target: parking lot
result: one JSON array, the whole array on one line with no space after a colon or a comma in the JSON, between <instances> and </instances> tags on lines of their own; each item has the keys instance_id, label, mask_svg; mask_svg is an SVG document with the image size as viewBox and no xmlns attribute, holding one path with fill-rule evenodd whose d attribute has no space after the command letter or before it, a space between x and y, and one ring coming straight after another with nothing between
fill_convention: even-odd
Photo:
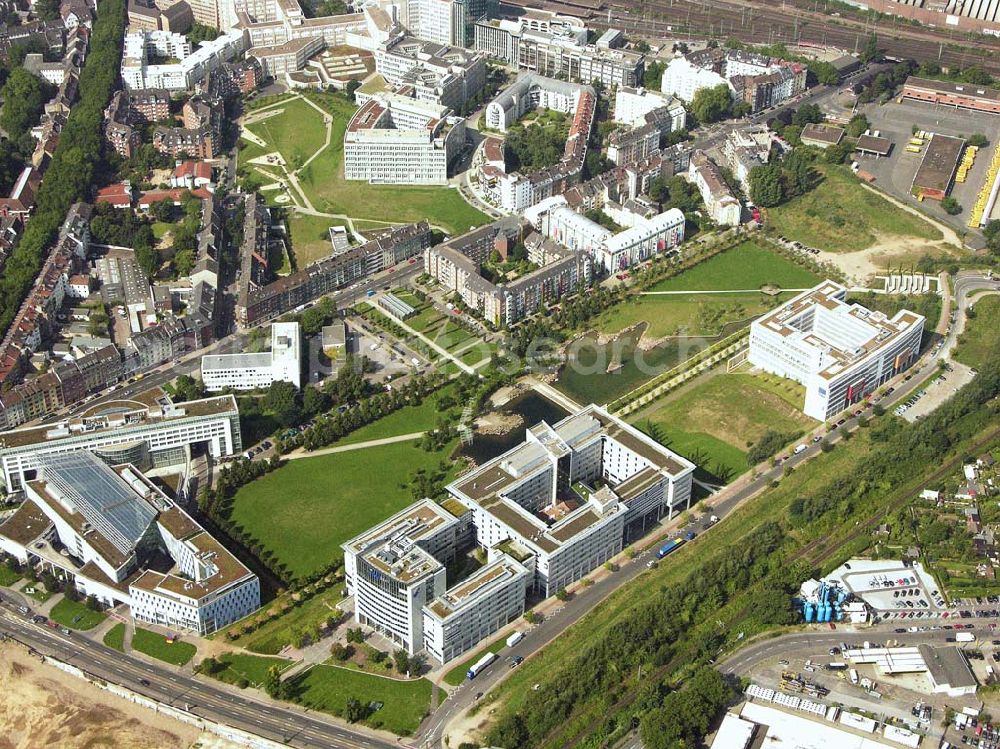
<instances>
[{"instance_id":1,"label":"parking lot","mask_svg":"<svg viewBox=\"0 0 1000 749\"><path fill-rule=\"evenodd\" d=\"M975 203L984 183L993 151L1000 137L1000 117L993 115L907 101L899 104L894 100L885 105L872 104L862 108L873 128L893 142L893 147L888 157L880 158L869 156L856 157L862 168L876 176L875 186L915 205L919 204L909 191L914 177L923 157L923 153L912 153L905 150L913 133L913 126L925 131L964 137L977 133L985 135L990 142L988 146L981 149L964 183L955 183L950 194L961 204L963 211L956 216L948 216L937 201L927 199L918 205L930 215L949 224L961 233L967 231L969 212Z\"/></svg>"}]
</instances>

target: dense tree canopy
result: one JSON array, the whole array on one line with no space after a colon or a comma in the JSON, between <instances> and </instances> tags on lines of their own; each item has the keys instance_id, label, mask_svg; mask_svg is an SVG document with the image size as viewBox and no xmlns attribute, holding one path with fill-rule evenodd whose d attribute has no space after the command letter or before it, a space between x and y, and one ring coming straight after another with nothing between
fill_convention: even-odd
<instances>
[{"instance_id":1,"label":"dense tree canopy","mask_svg":"<svg viewBox=\"0 0 1000 749\"><path fill-rule=\"evenodd\" d=\"M732 110L732 97L728 84L720 84L716 86L697 90L692 100L690 108L693 115L701 123L711 123L724 119L729 116Z\"/></svg>"},{"instance_id":2,"label":"dense tree canopy","mask_svg":"<svg viewBox=\"0 0 1000 749\"><path fill-rule=\"evenodd\" d=\"M562 157L566 140L566 131L563 127L544 126L532 124L527 126L515 126L509 129L504 142L505 156L512 171L533 172L556 164Z\"/></svg>"},{"instance_id":3,"label":"dense tree canopy","mask_svg":"<svg viewBox=\"0 0 1000 749\"><path fill-rule=\"evenodd\" d=\"M39 117L44 110L44 106L56 89L45 81L19 66L12 71L0 91L0 97L3 101L3 106L0 112L0 126L10 139L18 139L30 130L38 121Z\"/></svg>"},{"instance_id":4,"label":"dense tree canopy","mask_svg":"<svg viewBox=\"0 0 1000 749\"><path fill-rule=\"evenodd\" d=\"M779 205L783 200L784 196L782 184L782 170L775 161L767 164L756 166L750 171L749 176L750 199L759 207L773 207Z\"/></svg>"}]
</instances>

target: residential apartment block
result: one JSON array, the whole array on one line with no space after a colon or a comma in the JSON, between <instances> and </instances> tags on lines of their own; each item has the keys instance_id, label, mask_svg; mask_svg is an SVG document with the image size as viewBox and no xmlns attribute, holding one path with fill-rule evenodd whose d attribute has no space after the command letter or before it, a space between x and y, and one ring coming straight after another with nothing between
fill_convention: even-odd
<instances>
[{"instance_id":1,"label":"residential apartment block","mask_svg":"<svg viewBox=\"0 0 1000 749\"><path fill-rule=\"evenodd\" d=\"M190 90L211 72L217 69L244 50L244 37L242 32L234 31L226 32L213 41L202 42L197 49L192 50L191 44L183 35L167 31L133 31L126 34L121 70L123 84L129 89L162 88L170 91ZM172 58L179 61L162 64L151 63L150 59Z\"/></svg>"},{"instance_id":2,"label":"residential apartment block","mask_svg":"<svg viewBox=\"0 0 1000 749\"><path fill-rule=\"evenodd\" d=\"M878 387L910 366L918 358L925 318L908 310L899 311L893 317L846 302L847 288L828 279L811 290L802 293L752 323L750 339L749 360L753 365L775 374L795 380L807 387L803 410L808 416L824 421L865 398Z\"/></svg>"},{"instance_id":3,"label":"residential apartment block","mask_svg":"<svg viewBox=\"0 0 1000 749\"><path fill-rule=\"evenodd\" d=\"M662 92L690 102L698 90L723 85L728 85L734 101L743 101L754 112L776 105L800 93L806 86L806 67L800 63L788 62L749 51L720 48L707 48L672 60L664 71L661 83Z\"/></svg>"},{"instance_id":4,"label":"residential apartment block","mask_svg":"<svg viewBox=\"0 0 1000 749\"><path fill-rule=\"evenodd\" d=\"M282 381L291 383L297 388L301 387L301 352L299 323L271 323L271 348L270 352L210 355L202 356L200 371L206 391L213 392L228 388L239 390L248 390L267 387L276 382Z\"/></svg>"},{"instance_id":5,"label":"residential apartment block","mask_svg":"<svg viewBox=\"0 0 1000 749\"><path fill-rule=\"evenodd\" d=\"M697 150L691 154L686 178L698 188L709 215L720 226L737 226L741 223L742 209L741 203L723 179L719 168L703 151Z\"/></svg>"},{"instance_id":6,"label":"residential apartment block","mask_svg":"<svg viewBox=\"0 0 1000 749\"><path fill-rule=\"evenodd\" d=\"M346 180L366 180L373 184L447 184L450 165L465 145L465 124L462 118L454 116L448 108L394 93L379 93L371 96L353 116L344 135L344 167Z\"/></svg>"},{"instance_id":7,"label":"residential apartment block","mask_svg":"<svg viewBox=\"0 0 1000 749\"><path fill-rule=\"evenodd\" d=\"M215 458L238 454L242 448L238 409L233 395L219 396L176 404L158 387L129 400L113 401L93 406L76 416L55 423L0 432L0 465L3 482L9 492L20 490L25 482L37 478L39 467L46 456L88 450L110 463L133 463L140 471L151 467L178 465L184 462L192 445L203 445Z\"/></svg>"},{"instance_id":8,"label":"residential apartment block","mask_svg":"<svg viewBox=\"0 0 1000 749\"><path fill-rule=\"evenodd\" d=\"M36 477L24 483L25 502L0 528L0 548L26 564L38 564L72 581L79 593L93 596L106 605L128 604L135 620L207 635L259 609L260 603L259 579L130 463L111 466L91 452L82 450L70 453L45 455L39 461ZM155 556L171 560L172 566L162 573L146 567ZM56 552L55 541L64 553Z\"/></svg>"}]
</instances>

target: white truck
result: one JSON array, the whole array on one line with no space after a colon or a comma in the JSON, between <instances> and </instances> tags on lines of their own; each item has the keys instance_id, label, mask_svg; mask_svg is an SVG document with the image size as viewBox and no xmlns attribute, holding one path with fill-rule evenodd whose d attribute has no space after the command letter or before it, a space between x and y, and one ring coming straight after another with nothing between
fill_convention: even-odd
<instances>
[{"instance_id":1,"label":"white truck","mask_svg":"<svg viewBox=\"0 0 1000 749\"><path fill-rule=\"evenodd\" d=\"M859 677L858 673L856 669L852 668L849 672L850 680L852 684L857 685L859 682Z\"/></svg>"},{"instance_id":2,"label":"white truck","mask_svg":"<svg viewBox=\"0 0 1000 749\"><path fill-rule=\"evenodd\" d=\"M807 445L805 444L798 444L794 449L794 454L798 455L799 454L803 452L807 449Z\"/></svg>"},{"instance_id":3,"label":"white truck","mask_svg":"<svg viewBox=\"0 0 1000 749\"><path fill-rule=\"evenodd\" d=\"M518 631L513 633L507 638L506 643L506 647L512 647L519 643L524 637L524 632Z\"/></svg>"},{"instance_id":4,"label":"white truck","mask_svg":"<svg viewBox=\"0 0 1000 749\"><path fill-rule=\"evenodd\" d=\"M960 632L955 634L955 642L973 642L976 640L976 636L970 632Z\"/></svg>"}]
</instances>

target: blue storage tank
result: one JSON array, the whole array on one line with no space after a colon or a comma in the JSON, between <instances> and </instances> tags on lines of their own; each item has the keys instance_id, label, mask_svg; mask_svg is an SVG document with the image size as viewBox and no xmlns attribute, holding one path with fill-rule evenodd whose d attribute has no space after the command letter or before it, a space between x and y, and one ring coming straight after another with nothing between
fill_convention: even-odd
<instances>
[{"instance_id":1,"label":"blue storage tank","mask_svg":"<svg viewBox=\"0 0 1000 749\"><path fill-rule=\"evenodd\" d=\"M840 622L843 618L843 611L839 606L835 611L836 616L835 617L836 621Z\"/></svg>"},{"instance_id":2,"label":"blue storage tank","mask_svg":"<svg viewBox=\"0 0 1000 749\"><path fill-rule=\"evenodd\" d=\"M817 622L823 622L822 616L823 616L824 607L821 603L817 605L815 620Z\"/></svg>"},{"instance_id":3,"label":"blue storage tank","mask_svg":"<svg viewBox=\"0 0 1000 749\"><path fill-rule=\"evenodd\" d=\"M837 601L838 605L842 605L846 601L848 594L846 590L842 589L838 592Z\"/></svg>"},{"instance_id":4,"label":"blue storage tank","mask_svg":"<svg viewBox=\"0 0 1000 749\"><path fill-rule=\"evenodd\" d=\"M831 611L830 607L827 605L822 606L822 619L819 621L825 622L830 622Z\"/></svg>"},{"instance_id":5,"label":"blue storage tank","mask_svg":"<svg viewBox=\"0 0 1000 749\"><path fill-rule=\"evenodd\" d=\"M814 615L814 608L813 604L809 603L805 603L803 610L804 619L806 623L812 622Z\"/></svg>"}]
</instances>

